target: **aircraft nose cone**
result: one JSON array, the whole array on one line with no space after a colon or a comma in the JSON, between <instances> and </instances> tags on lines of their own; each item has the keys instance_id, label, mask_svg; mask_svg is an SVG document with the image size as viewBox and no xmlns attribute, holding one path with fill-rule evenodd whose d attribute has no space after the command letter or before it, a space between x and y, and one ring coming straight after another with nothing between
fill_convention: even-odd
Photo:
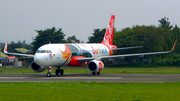
<instances>
[{"instance_id":1,"label":"aircraft nose cone","mask_svg":"<svg viewBox=\"0 0 180 101\"><path fill-rule=\"evenodd\" d=\"M47 60L46 54L35 54L34 58L34 62L39 65L43 66L46 62L46 58Z\"/></svg>"},{"instance_id":2,"label":"aircraft nose cone","mask_svg":"<svg viewBox=\"0 0 180 101\"><path fill-rule=\"evenodd\" d=\"M34 58L35 63L39 64L41 60L40 56L39 58L38 55L35 55Z\"/></svg>"}]
</instances>

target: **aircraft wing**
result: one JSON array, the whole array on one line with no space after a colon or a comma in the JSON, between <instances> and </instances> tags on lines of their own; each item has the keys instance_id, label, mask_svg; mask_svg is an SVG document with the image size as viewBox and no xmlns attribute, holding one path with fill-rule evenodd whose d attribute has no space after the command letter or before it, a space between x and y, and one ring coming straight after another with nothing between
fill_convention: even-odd
<instances>
[{"instance_id":1,"label":"aircraft wing","mask_svg":"<svg viewBox=\"0 0 180 101\"><path fill-rule=\"evenodd\" d=\"M91 57L93 58L81 58L77 61L82 62L86 62L96 59L98 60L110 58L116 58L125 57L138 56L150 55L157 54L164 54L172 52L175 48L177 42L177 38L173 46L173 47L170 51L158 52L142 53L132 54L115 55L109 56L104 56L96 58Z\"/></svg>"},{"instance_id":2,"label":"aircraft wing","mask_svg":"<svg viewBox=\"0 0 180 101\"><path fill-rule=\"evenodd\" d=\"M26 54L13 53L8 53L7 50L7 40L4 48L4 53L8 55L12 55L23 56L30 57L34 57L34 55Z\"/></svg>"}]
</instances>

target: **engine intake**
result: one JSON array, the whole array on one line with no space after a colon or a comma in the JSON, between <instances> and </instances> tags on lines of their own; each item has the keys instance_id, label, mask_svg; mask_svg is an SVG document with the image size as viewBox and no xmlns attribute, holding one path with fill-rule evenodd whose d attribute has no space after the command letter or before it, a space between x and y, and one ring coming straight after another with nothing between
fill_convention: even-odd
<instances>
[{"instance_id":1,"label":"engine intake","mask_svg":"<svg viewBox=\"0 0 180 101\"><path fill-rule=\"evenodd\" d=\"M93 60L89 62L87 68L88 66L88 70L91 72L100 72L104 67L104 65L102 61Z\"/></svg>"},{"instance_id":2,"label":"engine intake","mask_svg":"<svg viewBox=\"0 0 180 101\"><path fill-rule=\"evenodd\" d=\"M45 70L46 68L47 67L42 67L37 64L34 62L32 62L31 67L34 72L41 72Z\"/></svg>"}]
</instances>

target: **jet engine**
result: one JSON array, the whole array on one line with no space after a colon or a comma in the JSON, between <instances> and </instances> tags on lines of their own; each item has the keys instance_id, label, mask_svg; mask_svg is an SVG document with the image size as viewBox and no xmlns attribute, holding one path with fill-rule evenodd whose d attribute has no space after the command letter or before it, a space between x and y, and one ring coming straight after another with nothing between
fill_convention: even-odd
<instances>
[{"instance_id":1,"label":"jet engine","mask_svg":"<svg viewBox=\"0 0 180 101\"><path fill-rule=\"evenodd\" d=\"M104 65L102 61L93 60L89 62L87 68L88 66L88 70L93 73L99 73L104 67Z\"/></svg>"},{"instance_id":2,"label":"jet engine","mask_svg":"<svg viewBox=\"0 0 180 101\"><path fill-rule=\"evenodd\" d=\"M47 67L42 67L37 64L34 62L32 62L31 67L34 72L41 72L45 70L46 68Z\"/></svg>"}]
</instances>

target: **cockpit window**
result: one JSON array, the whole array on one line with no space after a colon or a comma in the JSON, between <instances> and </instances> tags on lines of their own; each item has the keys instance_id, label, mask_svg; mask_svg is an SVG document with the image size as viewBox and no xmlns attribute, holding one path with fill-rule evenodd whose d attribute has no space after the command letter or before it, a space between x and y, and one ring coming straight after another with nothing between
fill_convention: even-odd
<instances>
[{"instance_id":1,"label":"cockpit window","mask_svg":"<svg viewBox=\"0 0 180 101\"><path fill-rule=\"evenodd\" d=\"M37 50L36 54L37 53L53 53L49 50Z\"/></svg>"},{"instance_id":2,"label":"cockpit window","mask_svg":"<svg viewBox=\"0 0 180 101\"><path fill-rule=\"evenodd\" d=\"M45 53L46 51L45 50L41 50L40 53Z\"/></svg>"},{"instance_id":3,"label":"cockpit window","mask_svg":"<svg viewBox=\"0 0 180 101\"><path fill-rule=\"evenodd\" d=\"M49 50L46 50L47 53L53 53Z\"/></svg>"},{"instance_id":4,"label":"cockpit window","mask_svg":"<svg viewBox=\"0 0 180 101\"><path fill-rule=\"evenodd\" d=\"M39 51L38 49L36 53L40 53L40 49Z\"/></svg>"}]
</instances>

